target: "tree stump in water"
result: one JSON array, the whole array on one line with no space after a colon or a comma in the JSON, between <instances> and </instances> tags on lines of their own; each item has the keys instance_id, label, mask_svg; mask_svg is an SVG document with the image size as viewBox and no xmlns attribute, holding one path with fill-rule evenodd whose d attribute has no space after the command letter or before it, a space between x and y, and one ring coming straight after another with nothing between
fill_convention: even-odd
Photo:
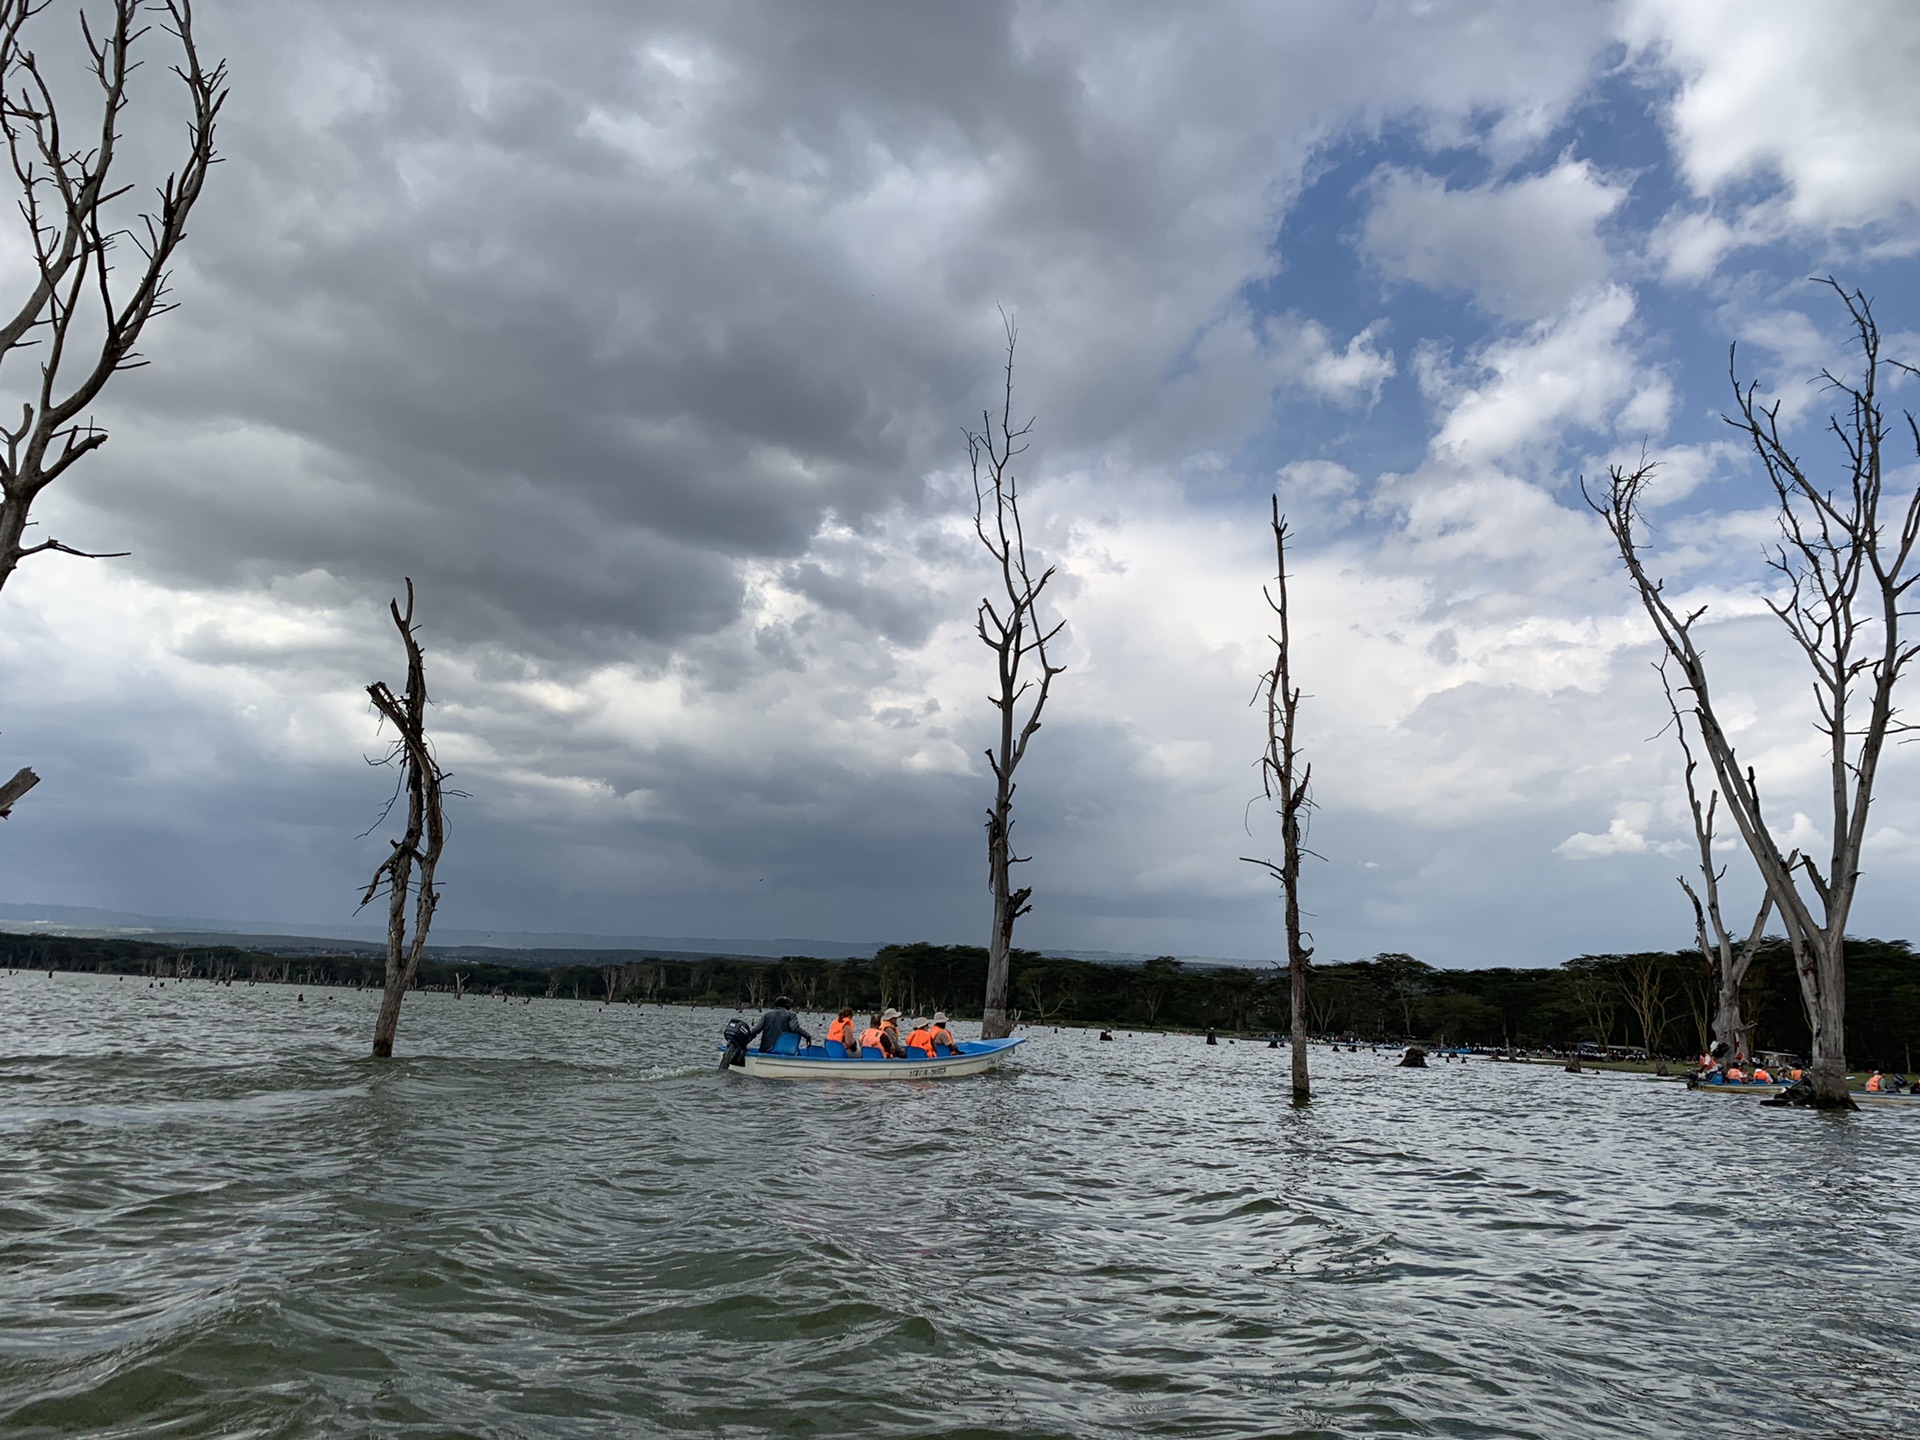
<instances>
[{"instance_id":1,"label":"tree stump in water","mask_svg":"<svg viewBox=\"0 0 1920 1440\"><path fill-rule=\"evenodd\" d=\"M1399 1064L1400 1068L1428 1068L1426 1053L1422 1047L1415 1045L1407 1048Z\"/></svg>"},{"instance_id":2,"label":"tree stump in water","mask_svg":"<svg viewBox=\"0 0 1920 1440\"><path fill-rule=\"evenodd\" d=\"M1206 1033L1205 1042L1208 1045L1218 1045L1217 1037L1213 1028L1209 1027Z\"/></svg>"}]
</instances>

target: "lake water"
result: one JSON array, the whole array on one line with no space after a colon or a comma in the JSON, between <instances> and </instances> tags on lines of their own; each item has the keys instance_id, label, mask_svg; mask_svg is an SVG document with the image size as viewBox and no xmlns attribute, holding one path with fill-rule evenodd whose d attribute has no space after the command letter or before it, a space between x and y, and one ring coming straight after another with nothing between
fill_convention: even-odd
<instances>
[{"instance_id":1,"label":"lake water","mask_svg":"<svg viewBox=\"0 0 1920 1440\"><path fill-rule=\"evenodd\" d=\"M1920 1436L1920 1112L1808 1115L1689 1095L1676 1084L1480 1062L1401 1071L1384 1055L1313 1052L1319 1100L1304 1114L1288 1107L1286 1051L1177 1038L1038 1032L1007 1070L981 1079L904 1085L774 1083L712 1073L720 1012L410 996L394 1063L364 1059L376 996L40 973L0 979L0 1431L10 1436L1531 1436Z\"/></svg>"}]
</instances>

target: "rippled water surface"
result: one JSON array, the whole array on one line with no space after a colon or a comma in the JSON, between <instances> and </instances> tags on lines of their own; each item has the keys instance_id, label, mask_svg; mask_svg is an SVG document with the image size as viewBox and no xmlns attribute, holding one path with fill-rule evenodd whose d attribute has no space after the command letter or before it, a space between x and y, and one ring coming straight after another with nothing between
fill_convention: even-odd
<instances>
[{"instance_id":1,"label":"rippled water surface","mask_svg":"<svg viewBox=\"0 0 1920 1440\"><path fill-rule=\"evenodd\" d=\"M410 996L394 1063L363 1059L375 996L338 991L20 973L0 980L0 1430L13 1435L198 1436L1021 1435L1920 1436L1920 1110L1817 1117L1690 1095L1674 1084L1481 1062L1405 1072L1383 1055L1314 1052L1319 1099L1308 1113L1287 1106L1285 1051L1172 1037L1037 1033L1008 1070L975 1080L897 1085L765 1082L712 1073L716 1012Z\"/></svg>"}]
</instances>

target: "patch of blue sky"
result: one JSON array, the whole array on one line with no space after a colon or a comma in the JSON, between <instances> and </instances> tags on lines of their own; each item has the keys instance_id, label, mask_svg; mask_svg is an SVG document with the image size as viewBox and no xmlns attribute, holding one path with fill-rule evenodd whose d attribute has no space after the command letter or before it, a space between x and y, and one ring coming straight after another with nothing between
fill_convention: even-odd
<instances>
[{"instance_id":1,"label":"patch of blue sky","mask_svg":"<svg viewBox=\"0 0 1920 1440\"><path fill-rule=\"evenodd\" d=\"M1529 476L1576 506L1575 479L1582 466L1645 441L1650 446L1706 446L1738 438L1722 418L1732 407L1727 346L1746 333L1741 373L1790 385L1808 383L1805 361L1772 354L1750 337L1755 315L1799 311L1823 334L1840 339L1845 317L1807 278L1831 272L1878 295L1889 331L1920 323L1901 309L1919 291L1915 261L1885 235L1783 236L1733 248L1711 275L1697 279L1669 273L1655 243L1663 226L1685 215L1737 216L1784 198L1779 177L1758 171L1706 199L1693 195L1678 167L1662 118L1674 90L1671 72L1617 63L1600 73L1586 98L1523 156L1497 154L1486 126L1439 146L1414 118L1342 134L1325 144L1272 238L1272 270L1243 286L1240 298L1255 318L1285 328L1308 321L1323 326L1336 350L1371 326L1375 348L1393 356L1394 369L1373 397L1342 402L1293 385L1276 392L1270 423L1248 438L1233 458L1248 491L1264 490L1290 462L1332 461L1358 474L1363 486L1382 473L1409 473L1424 459L1439 420L1433 398L1423 391L1414 358L1424 349L1452 366L1467 363L1490 343L1514 339L1555 317L1503 316L1467 284L1431 284L1391 273L1364 242L1383 177L1407 176L1456 194L1526 183L1570 162L1585 164L1596 182L1622 192L1617 204L1594 227L1608 259L1602 283L1628 286L1637 307L1627 338L1636 364L1657 369L1674 394L1665 426L1642 436L1569 426L1560 434L1555 458ZM1754 504L1756 474L1736 449L1686 502L1689 509L1742 509ZM1364 510L1344 511L1342 524L1365 526Z\"/></svg>"}]
</instances>

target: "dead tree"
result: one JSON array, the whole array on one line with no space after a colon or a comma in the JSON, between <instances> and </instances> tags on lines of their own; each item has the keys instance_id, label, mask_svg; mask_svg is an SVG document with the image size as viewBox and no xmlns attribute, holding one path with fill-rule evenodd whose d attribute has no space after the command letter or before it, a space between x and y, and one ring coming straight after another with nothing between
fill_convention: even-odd
<instances>
[{"instance_id":1,"label":"dead tree","mask_svg":"<svg viewBox=\"0 0 1920 1440\"><path fill-rule=\"evenodd\" d=\"M1920 575L1913 552L1920 537L1920 489L1883 512L1883 454L1889 438L1879 395L1882 371L1912 368L1881 357L1879 332L1866 296L1826 280L1846 309L1861 356L1861 372L1850 380L1823 370L1820 378L1841 403L1828 423L1844 454L1839 483L1829 488L1811 478L1781 432L1779 401L1769 407L1733 372L1737 414L1727 418L1753 445L1773 489L1781 538L1768 561L1782 583L1778 596L1767 601L1810 667L1828 766L1831 844L1824 868L1811 856L1782 850L1770 827L1757 774L1742 762L1714 707L1707 666L1694 631L1707 607L1681 612L1646 568L1640 536L1641 506L1654 466L1613 467L1605 495L1588 500L1603 517L1666 654L1673 660L1712 770L1742 840L1758 868L1791 947L1811 1035L1813 1103L1825 1108L1852 1108L1846 1082L1844 942L1858 884L1869 810L1886 739L1912 727L1896 718L1894 691L1920 646L1902 634L1902 622L1912 614L1909 592ZM1920 454L1920 427L1908 412L1906 434Z\"/></svg>"},{"instance_id":2,"label":"dead tree","mask_svg":"<svg viewBox=\"0 0 1920 1440\"><path fill-rule=\"evenodd\" d=\"M1658 667L1684 761L1683 775L1699 857L1702 888L1698 893L1683 874L1677 880L1690 901L1696 923L1696 945L1712 981L1709 1050L1723 1044L1730 1054L1747 1059L1751 1054L1751 1026L1744 1020L1741 999L1742 986L1763 942L1764 929L1773 909L1772 895L1765 892L1746 940L1736 947L1723 919L1718 888L1726 867L1715 865L1712 851L1720 793L1713 787L1703 808L1695 779L1697 764L1688 736L1685 718L1674 692L1665 663Z\"/></svg>"},{"instance_id":3,"label":"dead tree","mask_svg":"<svg viewBox=\"0 0 1920 1440\"><path fill-rule=\"evenodd\" d=\"M1299 887L1305 820L1314 804L1310 796L1311 765L1302 763L1297 743L1297 713L1302 691L1292 679L1290 623L1285 548L1288 532L1275 495L1272 500L1271 525L1276 552L1276 582L1262 591L1277 621L1277 634L1269 637L1276 650L1273 666L1263 674L1259 696L1265 700L1267 739L1260 763L1264 797L1274 805L1281 821L1282 858L1279 862L1251 857L1241 858L1268 871L1282 886L1290 984L1292 1091L1294 1105L1309 1104L1307 975L1312 949L1302 928Z\"/></svg>"},{"instance_id":4,"label":"dead tree","mask_svg":"<svg viewBox=\"0 0 1920 1440\"><path fill-rule=\"evenodd\" d=\"M1038 614L1042 594L1055 572L1051 566L1035 576L1027 554L1013 462L1024 451L1034 420L1012 428L1013 366L1017 331L1008 319L1005 376L1001 416L983 412L983 430L966 434L976 502L975 531L999 570L999 596L982 598L976 614L977 634L995 656L998 685L990 701L998 711L998 738L986 754L997 786L987 820L989 879L993 908L981 1036L1002 1039L1013 1029L1007 1006L1014 925L1030 909L1031 887L1013 888L1012 867L1031 858L1015 855L1011 842L1016 772L1040 723L1053 681L1066 667L1052 662L1047 648L1062 632L1064 620L1048 627Z\"/></svg>"},{"instance_id":5,"label":"dead tree","mask_svg":"<svg viewBox=\"0 0 1920 1440\"><path fill-rule=\"evenodd\" d=\"M114 373L144 365L135 348L146 322L169 309L169 264L214 161L214 122L227 94L225 62L203 67L195 44L189 0L115 0L106 29L97 36L83 9L79 22L93 91L82 106L56 94L56 83L29 44L30 28L51 0L0 0L0 125L19 192L16 207L24 225L16 248L26 265L25 293L10 313L0 312L0 382L24 398L18 425L0 424L0 589L27 556L51 551L90 558L106 558L50 537L28 543L31 507L42 492L109 437L87 412ZM118 204L134 187L114 173L130 77L142 62L134 54L151 29L146 17L156 10L178 49L173 72L184 85L189 112L182 165L159 184L155 207L141 211ZM1 816L38 778L23 768L5 788ZM21 376L16 354L36 364L34 377ZM63 129L61 108L76 125Z\"/></svg>"},{"instance_id":6,"label":"dead tree","mask_svg":"<svg viewBox=\"0 0 1920 1440\"><path fill-rule=\"evenodd\" d=\"M40 777L29 767L24 767L0 787L0 818L8 818L15 803L39 783Z\"/></svg>"},{"instance_id":7,"label":"dead tree","mask_svg":"<svg viewBox=\"0 0 1920 1440\"><path fill-rule=\"evenodd\" d=\"M400 773L392 804L404 795L407 807L404 833L375 873L361 902L364 906L384 891L389 901L385 990L374 1033L373 1054L379 1058L391 1058L403 997L414 984L439 896L434 877L444 846L443 784L446 778L426 737L425 719L429 700L424 674L424 659L414 623L414 589L407 579L405 612L395 600L389 610L405 646L408 670L404 693L397 697L383 680L368 686L368 693L379 716L394 727L394 740L386 755L371 763L397 766ZM413 934L408 937L407 908L410 892L414 899Z\"/></svg>"}]
</instances>

